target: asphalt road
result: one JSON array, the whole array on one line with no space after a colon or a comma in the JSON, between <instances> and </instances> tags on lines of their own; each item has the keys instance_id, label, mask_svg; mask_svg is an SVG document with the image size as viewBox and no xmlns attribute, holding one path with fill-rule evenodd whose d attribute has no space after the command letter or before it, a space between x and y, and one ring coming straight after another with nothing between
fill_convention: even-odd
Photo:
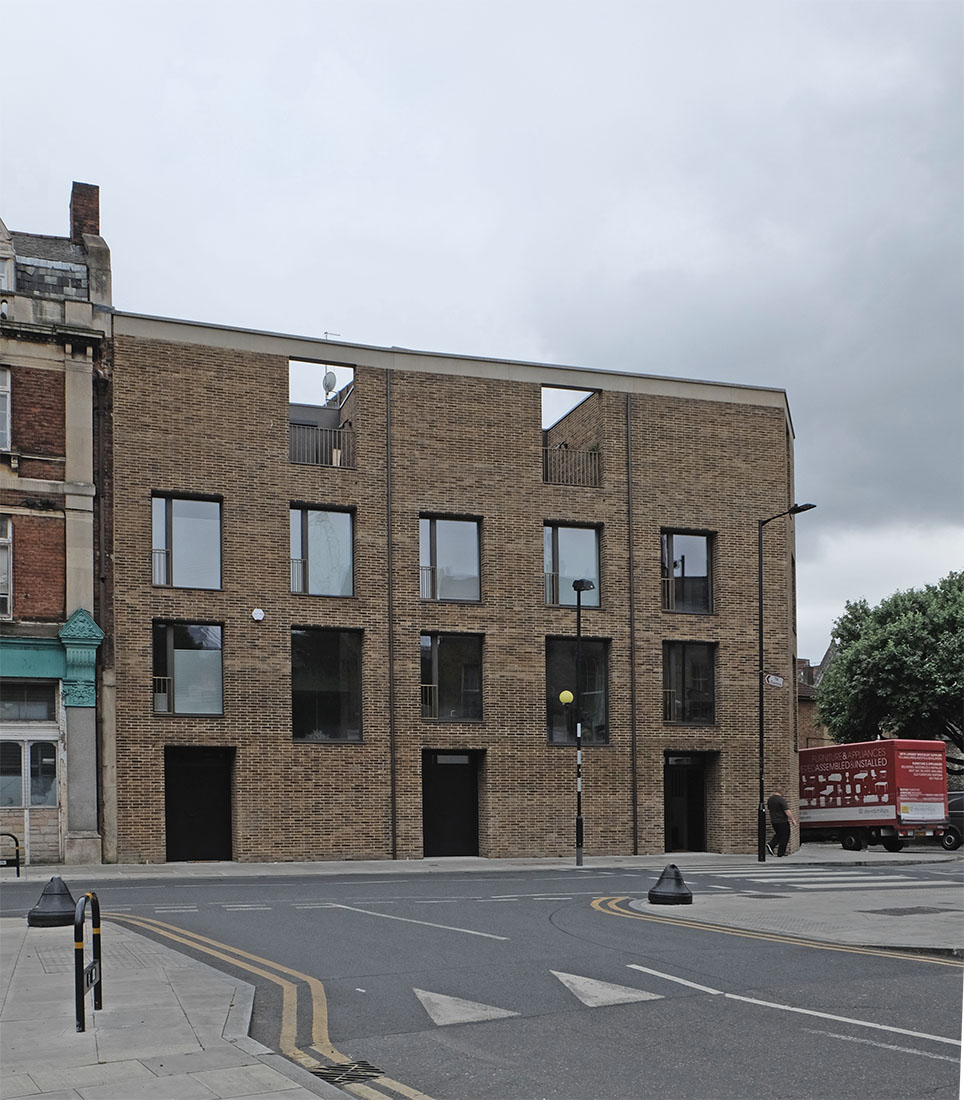
<instances>
[{"instance_id":1,"label":"asphalt road","mask_svg":"<svg viewBox=\"0 0 964 1100\"><path fill-rule=\"evenodd\" d=\"M627 899L644 898L654 879L650 873L559 869L550 871L260 878L84 883L98 892L107 939L112 918L218 967L240 974L258 986L252 1034L269 1046L343 1064L355 1062L361 1080L366 1063L383 1071L409 1100L634 1097L822 1098L957 1097L960 1069L961 970L941 960L812 947L797 938L706 930L673 921L674 907L659 907L659 922ZM818 889L889 889L919 902L934 882L947 882L939 866L827 870L778 887L781 895ZM735 890L767 901L767 873L723 872L689 876L694 892ZM37 888L7 883L3 892L3 916L19 915L36 902Z\"/></svg>"}]
</instances>

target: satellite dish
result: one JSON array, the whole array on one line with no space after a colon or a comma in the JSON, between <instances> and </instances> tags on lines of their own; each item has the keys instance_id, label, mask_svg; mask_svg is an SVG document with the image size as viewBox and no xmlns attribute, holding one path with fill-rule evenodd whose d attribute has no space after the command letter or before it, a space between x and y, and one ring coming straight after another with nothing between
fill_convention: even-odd
<instances>
[{"instance_id":1,"label":"satellite dish","mask_svg":"<svg viewBox=\"0 0 964 1100\"><path fill-rule=\"evenodd\" d=\"M326 395L330 394L335 388L337 384L337 379L335 373L332 371L328 371L325 375L323 381L323 385Z\"/></svg>"}]
</instances>

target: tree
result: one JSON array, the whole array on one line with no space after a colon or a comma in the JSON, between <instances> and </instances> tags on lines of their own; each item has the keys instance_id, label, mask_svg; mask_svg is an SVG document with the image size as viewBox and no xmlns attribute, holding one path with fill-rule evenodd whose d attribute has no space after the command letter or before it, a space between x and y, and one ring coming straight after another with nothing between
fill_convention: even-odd
<instances>
[{"instance_id":1,"label":"tree","mask_svg":"<svg viewBox=\"0 0 964 1100\"><path fill-rule=\"evenodd\" d=\"M839 652L824 674L817 689L818 716L836 742L873 740L881 733L919 739L942 739L948 742L948 772L964 775L964 572L958 572L920 590L899 591L871 609L865 600L847 602L845 613L834 623L833 638Z\"/></svg>"}]
</instances>

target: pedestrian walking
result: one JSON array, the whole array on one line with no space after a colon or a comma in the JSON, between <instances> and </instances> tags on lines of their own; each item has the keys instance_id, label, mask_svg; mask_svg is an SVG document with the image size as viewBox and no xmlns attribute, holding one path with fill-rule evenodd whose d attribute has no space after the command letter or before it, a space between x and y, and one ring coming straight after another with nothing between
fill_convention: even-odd
<instances>
[{"instance_id":1,"label":"pedestrian walking","mask_svg":"<svg viewBox=\"0 0 964 1100\"><path fill-rule=\"evenodd\" d=\"M790 838L790 829L796 822L785 795L784 788L780 785L775 785L774 790L767 801L767 809L774 832L773 837L767 847L770 854L774 854L774 847L779 858L787 855L787 848Z\"/></svg>"}]
</instances>

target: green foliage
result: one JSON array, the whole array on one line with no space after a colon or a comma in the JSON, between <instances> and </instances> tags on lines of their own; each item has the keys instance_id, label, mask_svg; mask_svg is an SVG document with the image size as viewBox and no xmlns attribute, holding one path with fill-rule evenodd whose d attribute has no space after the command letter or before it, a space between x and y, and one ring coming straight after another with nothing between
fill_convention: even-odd
<instances>
[{"instance_id":1,"label":"green foliage","mask_svg":"<svg viewBox=\"0 0 964 1100\"><path fill-rule=\"evenodd\" d=\"M964 573L958 572L922 589L895 593L872 609L864 600L847 603L845 614L834 623L833 639L839 652L825 672L817 690L818 716L837 742L872 740L883 730L907 738L947 740L964 752L961 733L964 704Z\"/></svg>"}]
</instances>

